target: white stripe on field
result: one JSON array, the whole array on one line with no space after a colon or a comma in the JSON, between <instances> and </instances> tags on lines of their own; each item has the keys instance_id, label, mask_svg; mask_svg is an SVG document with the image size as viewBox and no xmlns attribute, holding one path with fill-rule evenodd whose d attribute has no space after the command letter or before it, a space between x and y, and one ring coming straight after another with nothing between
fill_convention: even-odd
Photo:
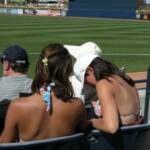
<instances>
[{"instance_id":1,"label":"white stripe on field","mask_svg":"<svg viewBox=\"0 0 150 150\"><path fill-rule=\"evenodd\" d=\"M39 55L41 53L34 53L30 52L27 54L32 55Z\"/></svg>"},{"instance_id":2,"label":"white stripe on field","mask_svg":"<svg viewBox=\"0 0 150 150\"><path fill-rule=\"evenodd\" d=\"M150 54L141 54L133 53L129 54L125 53L105 53L103 54L102 52L102 55L113 55L126 56L150 56Z\"/></svg>"},{"instance_id":3,"label":"white stripe on field","mask_svg":"<svg viewBox=\"0 0 150 150\"><path fill-rule=\"evenodd\" d=\"M117 56L150 56L150 54L141 54L133 53L129 54L125 53L102 53L102 55L107 55L114 56L112 55ZM29 53L29 55L39 55L41 53Z\"/></svg>"}]
</instances>

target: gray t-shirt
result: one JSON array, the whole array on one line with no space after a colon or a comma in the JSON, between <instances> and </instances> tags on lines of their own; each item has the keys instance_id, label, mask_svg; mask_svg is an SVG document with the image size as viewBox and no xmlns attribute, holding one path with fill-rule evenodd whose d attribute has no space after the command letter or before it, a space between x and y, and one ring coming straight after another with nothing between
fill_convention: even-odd
<instances>
[{"instance_id":1,"label":"gray t-shirt","mask_svg":"<svg viewBox=\"0 0 150 150\"><path fill-rule=\"evenodd\" d=\"M19 97L19 93L31 93L31 89L32 79L28 78L27 75L22 75L20 76L5 76L0 78L0 101L4 100L2 99L7 99L12 100Z\"/></svg>"}]
</instances>

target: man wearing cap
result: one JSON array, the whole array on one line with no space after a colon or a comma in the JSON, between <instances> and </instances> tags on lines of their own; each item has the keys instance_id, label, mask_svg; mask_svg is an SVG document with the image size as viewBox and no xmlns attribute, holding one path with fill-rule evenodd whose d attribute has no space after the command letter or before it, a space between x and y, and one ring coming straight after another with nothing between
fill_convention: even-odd
<instances>
[{"instance_id":1,"label":"man wearing cap","mask_svg":"<svg viewBox=\"0 0 150 150\"><path fill-rule=\"evenodd\" d=\"M2 99L7 99L12 100L18 97L19 97L19 93L31 93L31 86L32 80L29 78L28 78L26 74L28 70L29 66L28 54L27 54L26 50L21 47L17 45L13 45L5 49L1 56L0 57L3 67L3 77L0 78L0 101L4 100Z\"/></svg>"},{"instance_id":2,"label":"man wearing cap","mask_svg":"<svg viewBox=\"0 0 150 150\"><path fill-rule=\"evenodd\" d=\"M3 131L4 125L5 116L9 105L11 101L12 100L18 97L20 93L31 93L31 87L32 79L28 78L26 74L28 70L29 64L28 55L25 49L17 45L16 45L6 48L0 57L0 60L3 66L3 77L0 77L0 133Z\"/></svg>"}]
</instances>

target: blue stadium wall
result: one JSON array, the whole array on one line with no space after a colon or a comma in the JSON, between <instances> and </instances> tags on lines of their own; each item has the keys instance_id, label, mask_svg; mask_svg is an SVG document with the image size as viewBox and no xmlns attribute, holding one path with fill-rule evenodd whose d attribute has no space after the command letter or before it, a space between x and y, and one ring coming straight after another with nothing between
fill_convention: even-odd
<instances>
[{"instance_id":1,"label":"blue stadium wall","mask_svg":"<svg viewBox=\"0 0 150 150\"><path fill-rule=\"evenodd\" d=\"M137 16L135 16L136 8L136 0L70 0L69 3L68 7L67 16L72 16L89 17L95 17L112 18L120 18L129 19L133 19Z\"/></svg>"}]
</instances>

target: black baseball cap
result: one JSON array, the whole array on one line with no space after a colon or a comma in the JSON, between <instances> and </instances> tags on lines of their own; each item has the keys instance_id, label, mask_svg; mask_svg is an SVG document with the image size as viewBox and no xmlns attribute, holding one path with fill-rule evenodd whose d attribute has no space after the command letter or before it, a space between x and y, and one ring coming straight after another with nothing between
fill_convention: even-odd
<instances>
[{"instance_id":1,"label":"black baseball cap","mask_svg":"<svg viewBox=\"0 0 150 150\"><path fill-rule=\"evenodd\" d=\"M6 60L16 64L23 64L21 65L25 64L25 65L29 64L29 61L27 51L23 48L17 45L12 45L14 46L11 46L5 49L1 55L0 58L1 62L2 61Z\"/></svg>"}]
</instances>

